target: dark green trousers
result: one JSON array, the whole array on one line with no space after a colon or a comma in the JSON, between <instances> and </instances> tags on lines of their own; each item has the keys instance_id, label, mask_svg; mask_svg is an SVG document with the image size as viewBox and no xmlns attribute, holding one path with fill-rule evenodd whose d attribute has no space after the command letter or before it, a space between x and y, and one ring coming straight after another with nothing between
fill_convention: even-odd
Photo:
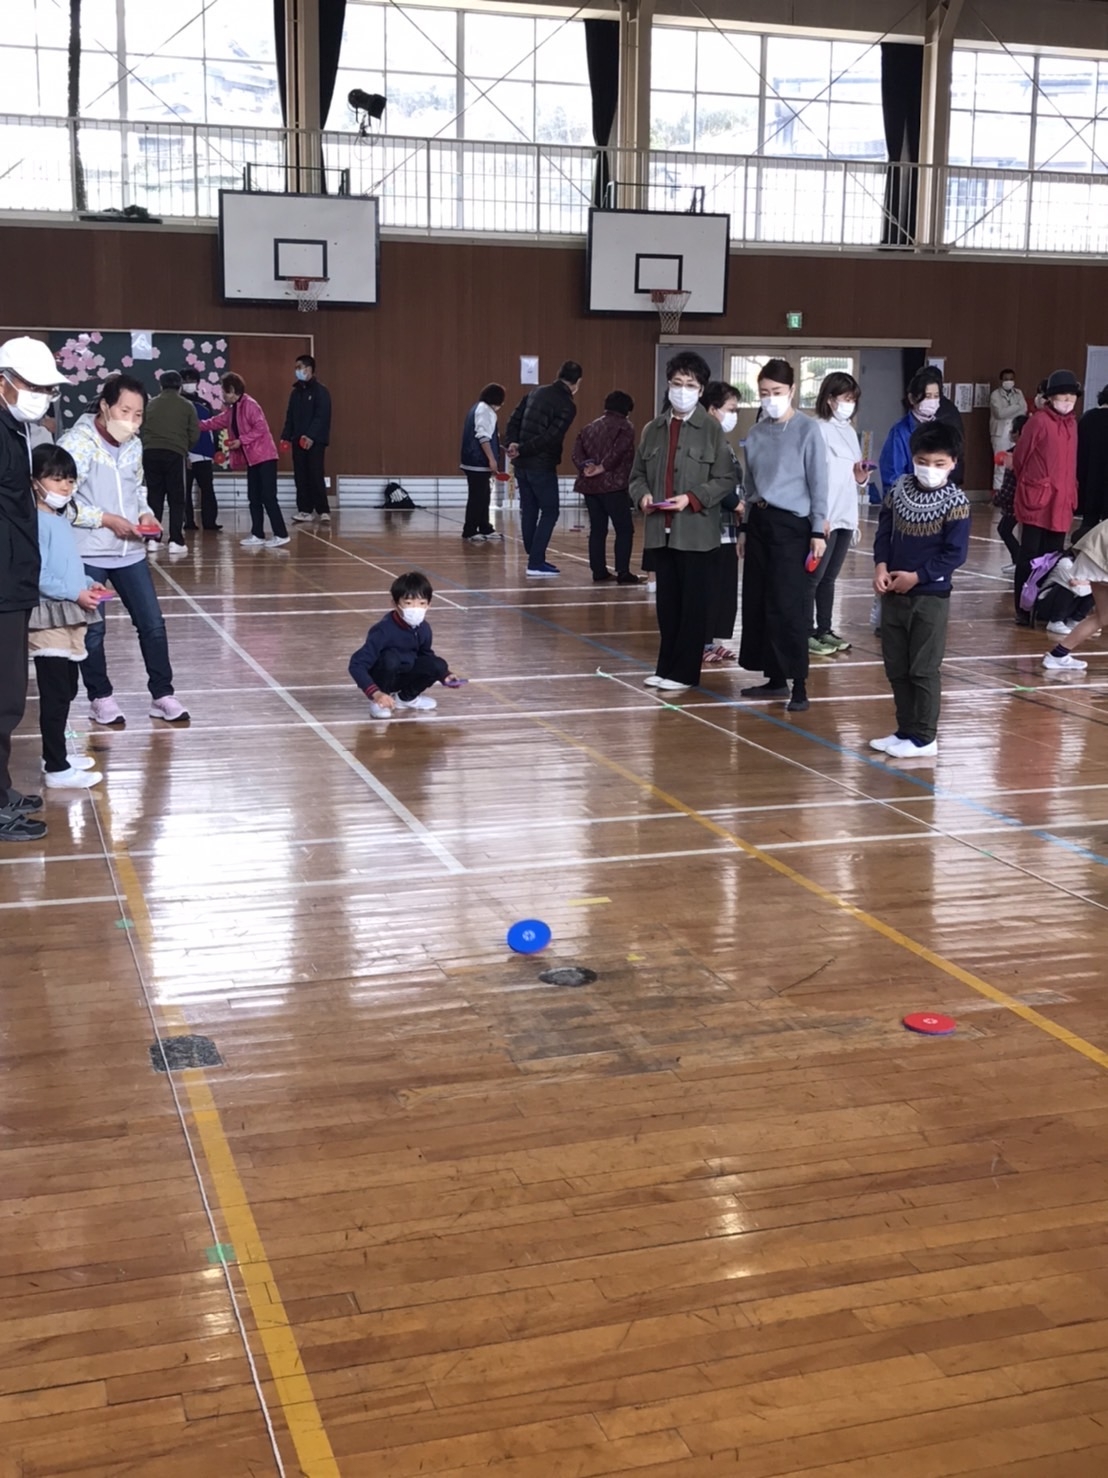
<instances>
[{"instance_id":1,"label":"dark green trousers","mask_svg":"<svg viewBox=\"0 0 1108 1478\"><path fill-rule=\"evenodd\" d=\"M881 603L881 640L885 670L893 691L896 710L897 732L923 743L935 740L941 707L941 667L945 651L950 601L946 596L886 594Z\"/></svg>"}]
</instances>

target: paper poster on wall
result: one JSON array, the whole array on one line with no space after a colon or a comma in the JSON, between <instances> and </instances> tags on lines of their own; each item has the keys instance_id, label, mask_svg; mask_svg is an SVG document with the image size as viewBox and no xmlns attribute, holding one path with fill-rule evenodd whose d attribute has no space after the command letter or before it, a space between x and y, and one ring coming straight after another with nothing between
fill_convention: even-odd
<instances>
[{"instance_id":1,"label":"paper poster on wall","mask_svg":"<svg viewBox=\"0 0 1108 1478\"><path fill-rule=\"evenodd\" d=\"M149 361L154 358L153 331L131 331L131 357L133 361Z\"/></svg>"},{"instance_id":2,"label":"paper poster on wall","mask_svg":"<svg viewBox=\"0 0 1108 1478\"><path fill-rule=\"evenodd\" d=\"M539 358L535 356L524 356L520 356L520 384L525 385L539 385Z\"/></svg>"},{"instance_id":3,"label":"paper poster on wall","mask_svg":"<svg viewBox=\"0 0 1108 1478\"><path fill-rule=\"evenodd\" d=\"M937 357L932 357L928 360L928 364L938 370L939 374L945 377L945 373L946 359L944 355Z\"/></svg>"},{"instance_id":4,"label":"paper poster on wall","mask_svg":"<svg viewBox=\"0 0 1108 1478\"><path fill-rule=\"evenodd\" d=\"M988 409L990 405L990 386L988 382L976 382L974 389L974 409Z\"/></svg>"},{"instance_id":5,"label":"paper poster on wall","mask_svg":"<svg viewBox=\"0 0 1108 1478\"><path fill-rule=\"evenodd\" d=\"M942 385L942 395L947 399L951 399L952 387L950 383L944 381Z\"/></svg>"},{"instance_id":6,"label":"paper poster on wall","mask_svg":"<svg viewBox=\"0 0 1108 1478\"><path fill-rule=\"evenodd\" d=\"M972 383L955 383L954 403L960 413L969 413L973 408L974 387Z\"/></svg>"}]
</instances>

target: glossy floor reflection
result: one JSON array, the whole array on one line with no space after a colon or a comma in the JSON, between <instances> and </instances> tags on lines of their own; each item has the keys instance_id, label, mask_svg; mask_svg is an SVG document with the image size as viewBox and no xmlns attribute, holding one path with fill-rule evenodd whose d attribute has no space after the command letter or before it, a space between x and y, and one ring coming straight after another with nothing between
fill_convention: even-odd
<instances>
[{"instance_id":1,"label":"glossy floor reflection","mask_svg":"<svg viewBox=\"0 0 1108 1478\"><path fill-rule=\"evenodd\" d=\"M181 731L148 721L138 649L121 613L110 614L107 654L128 727L89 738L106 781L92 799L48 797L46 846L0 853L3 990L0 994L0 1477L229 1478L278 1472L392 1478L491 1471L509 1478L819 1474L827 1478L1087 1478L1108 1471L1108 1011L1102 986L1108 900L1108 636L1080 678L1042 674L1043 639L1013 629L999 546L982 512L954 600L939 760L895 765L866 748L891 723L862 550L847 559L836 626L855 647L814 669L809 714L739 703L735 668L706 670L701 688L665 705L642 687L656 644L647 589L593 587L572 515L555 536L560 581L527 582L517 543L463 544L456 521L423 513L340 515L331 531L298 530L289 552L243 552L230 532L157 567L178 687L194 717ZM471 680L429 714L374 723L345 669L397 571L416 566L433 579L435 647ZM224 1066L168 1077L151 1069L150 1043L191 1033L212 1039ZM547 920L555 943L536 959L510 955L504 931L526 915ZM900 1018L933 1008L959 1020L954 1038L910 1038ZM31 786L38 758L33 709L16 745L17 780ZM539 982L553 965L585 965L599 979L577 990Z\"/></svg>"}]
</instances>

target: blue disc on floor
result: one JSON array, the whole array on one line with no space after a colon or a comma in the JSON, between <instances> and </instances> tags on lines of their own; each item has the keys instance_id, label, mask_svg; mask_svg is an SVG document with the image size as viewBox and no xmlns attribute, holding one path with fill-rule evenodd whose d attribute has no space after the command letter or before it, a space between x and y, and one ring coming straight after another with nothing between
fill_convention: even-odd
<instances>
[{"instance_id":1,"label":"blue disc on floor","mask_svg":"<svg viewBox=\"0 0 1108 1478\"><path fill-rule=\"evenodd\" d=\"M509 948L517 953L528 954L539 952L551 942L552 932L547 923L534 919L526 919L514 923L509 929L506 937Z\"/></svg>"}]
</instances>

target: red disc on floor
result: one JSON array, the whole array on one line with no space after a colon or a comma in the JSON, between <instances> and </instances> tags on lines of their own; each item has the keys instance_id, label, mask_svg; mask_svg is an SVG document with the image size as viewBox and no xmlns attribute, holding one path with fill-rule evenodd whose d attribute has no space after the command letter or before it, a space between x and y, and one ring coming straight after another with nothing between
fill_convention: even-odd
<instances>
[{"instance_id":1,"label":"red disc on floor","mask_svg":"<svg viewBox=\"0 0 1108 1478\"><path fill-rule=\"evenodd\" d=\"M911 1031L921 1034L940 1036L949 1035L957 1031L957 1022L948 1016L940 1014L921 1012L908 1015L903 1020L904 1027Z\"/></svg>"}]
</instances>

